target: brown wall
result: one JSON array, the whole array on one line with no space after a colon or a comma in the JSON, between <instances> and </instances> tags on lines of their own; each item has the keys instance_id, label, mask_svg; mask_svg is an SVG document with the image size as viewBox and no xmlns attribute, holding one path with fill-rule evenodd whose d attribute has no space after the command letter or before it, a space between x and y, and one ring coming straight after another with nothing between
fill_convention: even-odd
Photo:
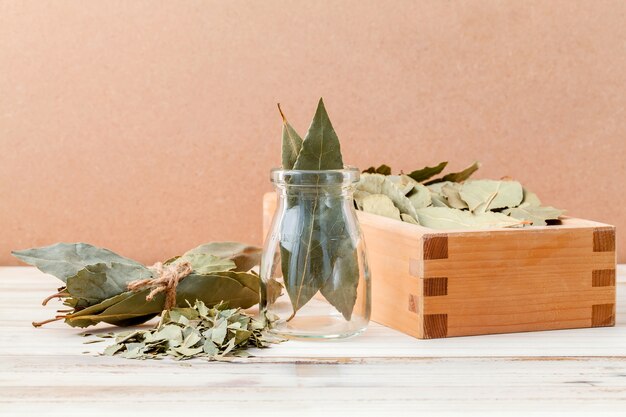
<instances>
[{"instance_id":1,"label":"brown wall","mask_svg":"<svg viewBox=\"0 0 626 417\"><path fill-rule=\"evenodd\" d=\"M98 2L37 0L0 2L0 263L14 263L8 250L65 241L88 241L146 262L162 259L205 241L230 239L261 242L261 194L269 189L268 170L279 163L280 119L274 104L279 100L295 126L305 132L319 96L323 96L342 143L346 162L362 167L383 162L405 170L446 159L456 169L476 159L483 162L482 177L514 176L539 194L549 204L569 209L569 214L626 226L626 1L272 1ZM626 241L618 234L620 259L626 261Z\"/></svg>"}]
</instances>

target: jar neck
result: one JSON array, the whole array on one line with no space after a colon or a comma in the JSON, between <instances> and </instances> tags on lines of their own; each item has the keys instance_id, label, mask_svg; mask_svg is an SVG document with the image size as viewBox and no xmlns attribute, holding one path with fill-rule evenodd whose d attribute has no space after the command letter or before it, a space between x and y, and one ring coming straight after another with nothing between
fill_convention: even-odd
<instances>
[{"instance_id":1,"label":"jar neck","mask_svg":"<svg viewBox=\"0 0 626 417\"><path fill-rule=\"evenodd\" d=\"M356 186L350 185L338 185L332 186L328 185L318 186L307 186L283 184L274 183L274 187L279 198L284 198L315 199L342 199L351 200Z\"/></svg>"}]
</instances>

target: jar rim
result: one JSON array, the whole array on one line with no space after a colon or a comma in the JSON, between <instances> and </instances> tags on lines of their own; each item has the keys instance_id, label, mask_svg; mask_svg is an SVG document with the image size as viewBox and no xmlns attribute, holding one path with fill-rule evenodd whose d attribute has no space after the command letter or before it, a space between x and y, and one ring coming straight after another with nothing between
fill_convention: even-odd
<instances>
[{"instance_id":1,"label":"jar rim","mask_svg":"<svg viewBox=\"0 0 626 417\"><path fill-rule=\"evenodd\" d=\"M271 181L274 183L284 183L289 178L294 179L296 178L305 180L305 184L307 177L319 179L320 177L324 177L330 180L335 179L332 182L339 184L352 184L358 182L360 177L360 172L358 167L346 165L343 169L323 170L287 170L277 167L271 169L270 174Z\"/></svg>"}]
</instances>

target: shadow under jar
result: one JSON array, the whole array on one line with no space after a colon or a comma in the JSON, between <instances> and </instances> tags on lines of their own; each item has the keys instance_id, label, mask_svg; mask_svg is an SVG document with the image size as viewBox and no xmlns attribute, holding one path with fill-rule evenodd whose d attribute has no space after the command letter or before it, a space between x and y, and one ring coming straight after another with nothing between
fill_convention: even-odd
<instances>
[{"instance_id":1,"label":"shadow under jar","mask_svg":"<svg viewBox=\"0 0 626 417\"><path fill-rule=\"evenodd\" d=\"M261 277L264 284L262 293L261 308L267 317L276 319L271 326L272 332L285 337L330 339L354 336L365 330L369 322L371 309L370 278L364 243L354 208L353 193L355 185L359 178L359 172L356 168L348 167L342 170L304 171L275 169L271 171L271 179L278 196L278 203L265 244L261 266ZM276 291L266 290L277 287L273 279L284 285L281 296L275 297Z\"/></svg>"}]
</instances>

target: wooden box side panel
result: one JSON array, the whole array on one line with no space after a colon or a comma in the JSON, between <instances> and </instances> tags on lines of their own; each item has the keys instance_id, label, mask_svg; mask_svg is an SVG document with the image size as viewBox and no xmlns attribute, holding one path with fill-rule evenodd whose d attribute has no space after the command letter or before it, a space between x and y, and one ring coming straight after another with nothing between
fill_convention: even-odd
<instances>
[{"instance_id":1,"label":"wooden box side panel","mask_svg":"<svg viewBox=\"0 0 626 417\"><path fill-rule=\"evenodd\" d=\"M574 227L570 224L566 227L487 232L448 233L447 238L447 255L438 259L428 259L429 253L425 254L419 278L426 283L423 301L424 315L424 337L441 337L614 325L615 273L614 228L609 226L593 227L588 226ZM426 235L423 242L425 248L431 236ZM438 328L429 332L428 323ZM443 324L445 315L445 334L442 334ZM441 290L445 278L445 294Z\"/></svg>"},{"instance_id":2,"label":"wooden box side panel","mask_svg":"<svg viewBox=\"0 0 626 417\"><path fill-rule=\"evenodd\" d=\"M358 211L358 216L365 242L371 275L372 289L372 320L379 323L416 337L421 337L421 330L423 326L421 321L422 299L422 281L410 273L411 265L417 260L422 258L421 229L416 227L406 228L407 225L395 220Z\"/></svg>"}]
</instances>

